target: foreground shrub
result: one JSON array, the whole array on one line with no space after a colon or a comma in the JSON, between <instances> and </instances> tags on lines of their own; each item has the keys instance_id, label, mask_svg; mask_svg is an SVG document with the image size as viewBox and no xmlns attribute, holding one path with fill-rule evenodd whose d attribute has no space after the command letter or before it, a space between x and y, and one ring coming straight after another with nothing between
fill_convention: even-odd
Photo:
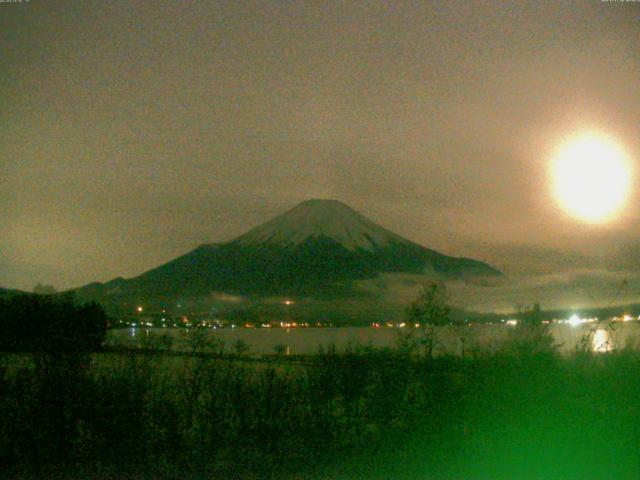
<instances>
[{"instance_id":1,"label":"foreground shrub","mask_svg":"<svg viewBox=\"0 0 640 480\"><path fill-rule=\"evenodd\" d=\"M0 356L0 461L16 472L39 466L37 478L46 478L47 469L108 471L104 478L177 478L499 478L634 478L640 458L635 449L640 427L640 356L632 352L566 357L554 355L554 350L534 348L525 342L483 357L465 358L419 356L405 352L354 346L342 353L331 348L308 359L304 366L294 363L255 363L245 358L232 360L193 353L184 356L127 352L94 355L91 363L74 364L68 357L59 356L44 369L38 366L38 355L28 355L30 361L18 363L15 355ZM535 332L533 344L546 344Z\"/></svg>"}]
</instances>

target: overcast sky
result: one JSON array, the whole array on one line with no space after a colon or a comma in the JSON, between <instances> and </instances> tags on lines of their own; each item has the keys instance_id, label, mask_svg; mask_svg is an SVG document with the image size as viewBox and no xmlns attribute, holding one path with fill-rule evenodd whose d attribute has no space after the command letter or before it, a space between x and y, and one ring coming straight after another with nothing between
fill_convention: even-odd
<instances>
[{"instance_id":1,"label":"overcast sky","mask_svg":"<svg viewBox=\"0 0 640 480\"><path fill-rule=\"evenodd\" d=\"M640 211L636 183L628 206L615 222L597 228L580 223L560 211L549 192L548 165L553 151L564 138L585 129L598 129L618 139L636 166L640 150L640 3L587 1L465 2L192 1L33 1L0 5L0 286L31 289L38 281L64 288L119 276L132 277L202 244L228 240L307 198L338 198L380 224L432 249L488 261L509 274L550 273L579 268L639 269Z\"/></svg>"}]
</instances>

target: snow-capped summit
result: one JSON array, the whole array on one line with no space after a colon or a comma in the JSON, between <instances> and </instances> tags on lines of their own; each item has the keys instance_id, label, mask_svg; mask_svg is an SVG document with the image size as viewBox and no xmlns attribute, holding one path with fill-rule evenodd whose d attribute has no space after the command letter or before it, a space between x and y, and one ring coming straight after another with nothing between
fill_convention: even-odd
<instances>
[{"instance_id":1,"label":"snow-capped summit","mask_svg":"<svg viewBox=\"0 0 640 480\"><path fill-rule=\"evenodd\" d=\"M404 243L408 242L401 237L369 220L345 204L336 200L312 199L303 202L286 212L261 225L254 228L237 238L234 243L247 246L252 245L266 244L282 246L295 246L312 239L327 238L333 240L348 250L362 249L371 251L395 243Z\"/></svg>"}]
</instances>

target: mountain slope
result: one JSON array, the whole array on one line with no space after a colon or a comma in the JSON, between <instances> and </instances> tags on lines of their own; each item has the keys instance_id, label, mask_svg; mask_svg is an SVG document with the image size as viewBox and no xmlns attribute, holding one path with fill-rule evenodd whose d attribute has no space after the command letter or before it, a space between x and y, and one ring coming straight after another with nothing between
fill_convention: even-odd
<instances>
[{"instance_id":1,"label":"mountain slope","mask_svg":"<svg viewBox=\"0 0 640 480\"><path fill-rule=\"evenodd\" d=\"M369 220L343 203L333 200L308 200L227 243L203 245L186 254L130 280L117 279L105 284L95 284L85 287L87 292L116 300L128 298L145 299L167 299L203 296L215 292L225 292L262 295L291 294L315 295L327 292L348 291L353 281L373 277L382 272L407 272L457 278L470 275L502 275L498 271L483 263L470 259L449 257L409 241Z\"/></svg>"}]
</instances>

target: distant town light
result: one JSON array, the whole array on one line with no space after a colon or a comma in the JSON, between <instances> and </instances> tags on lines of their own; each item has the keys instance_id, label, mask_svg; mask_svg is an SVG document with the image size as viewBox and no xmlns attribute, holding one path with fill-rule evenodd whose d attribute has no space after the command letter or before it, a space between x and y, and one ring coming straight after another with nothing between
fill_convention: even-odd
<instances>
[{"instance_id":1,"label":"distant town light","mask_svg":"<svg viewBox=\"0 0 640 480\"><path fill-rule=\"evenodd\" d=\"M579 317L578 315L574 314L568 319L568 323L572 326L574 327L582 323L582 321Z\"/></svg>"},{"instance_id":2,"label":"distant town light","mask_svg":"<svg viewBox=\"0 0 640 480\"><path fill-rule=\"evenodd\" d=\"M508 325L513 326L517 325L518 321L517 319L509 319L508 321L507 319L505 323Z\"/></svg>"},{"instance_id":3,"label":"distant town light","mask_svg":"<svg viewBox=\"0 0 640 480\"><path fill-rule=\"evenodd\" d=\"M143 311L143 307L142 306L138 306L137 309L138 312L142 312Z\"/></svg>"}]
</instances>

